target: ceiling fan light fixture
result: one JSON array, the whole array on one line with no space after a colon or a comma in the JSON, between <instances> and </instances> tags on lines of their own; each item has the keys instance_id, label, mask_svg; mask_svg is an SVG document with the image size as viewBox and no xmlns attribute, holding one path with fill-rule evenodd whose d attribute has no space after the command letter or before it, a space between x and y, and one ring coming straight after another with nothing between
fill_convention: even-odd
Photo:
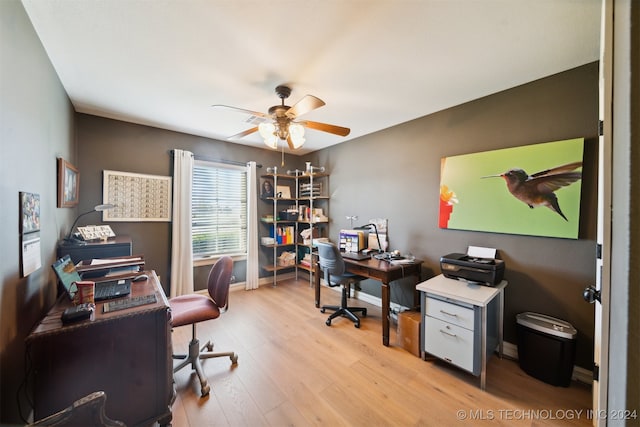
<instances>
[{"instance_id":1,"label":"ceiling fan light fixture","mask_svg":"<svg viewBox=\"0 0 640 427\"><path fill-rule=\"evenodd\" d=\"M273 120L269 122L265 122L230 137L227 139L241 138L249 135L258 132L266 145L272 149L278 149L279 140L286 141L291 151L300 148L305 142L305 127L341 136L348 136L350 129L334 125L319 122L305 121L301 123L293 122L300 116L325 105L324 101L312 95L306 95L291 107L285 105L285 100L291 93L291 87L281 85L276 88L276 93L281 100L281 105L276 105L269 108L268 114L239 108L222 105L217 106L239 111L245 114L249 113L257 118ZM255 120L250 122L256 124Z\"/></svg>"},{"instance_id":2,"label":"ceiling fan light fixture","mask_svg":"<svg viewBox=\"0 0 640 427\"><path fill-rule=\"evenodd\" d=\"M304 144L305 140L304 136L305 130L303 126L297 123L291 123L289 127L289 135L293 145L294 149L298 149Z\"/></svg>"},{"instance_id":3,"label":"ceiling fan light fixture","mask_svg":"<svg viewBox=\"0 0 640 427\"><path fill-rule=\"evenodd\" d=\"M265 141L270 138L275 136L274 135L275 130L275 126L273 123L269 122L259 123L258 129L261 136Z\"/></svg>"},{"instance_id":4,"label":"ceiling fan light fixture","mask_svg":"<svg viewBox=\"0 0 640 427\"><path fill-rule=\"evenodd\" d=\"M273 149L277 149L278 143L278 138L273 134L264 139L264 143L270 148Z\"/></svg>"},{"instance_id":5,"label":"ceiling fan light fixture","mask_svg":"<svg viewBox=\"0 0 640 427\"><path fill-rule=\"evenodd\" d=\"M306 140L304 137L297 138L293 138L292 136L291 140L293 145L294 150L299 148L303 145Z\"/></svg>"},{"instance_id":6,"label":"ceiling fan light fixture","mask_svg":"<svg viewBox=\"0 0 640 427\"><path fill-rule=\"evenodd\" d=\"M291 123L289 127L289 132L290 136L294 139L299 138L303 138L305 131L304 127L301 125L297 123Z\"/></svg>"}]
</instances>

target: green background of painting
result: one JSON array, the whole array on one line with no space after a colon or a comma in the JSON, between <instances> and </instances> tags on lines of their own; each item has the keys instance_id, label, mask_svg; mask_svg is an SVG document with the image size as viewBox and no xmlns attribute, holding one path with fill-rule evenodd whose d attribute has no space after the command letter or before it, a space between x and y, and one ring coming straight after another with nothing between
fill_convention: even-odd
<instances>
[{"instance_id":1,"label":"green background of painting","mask_svg":"<svg viewBox=\"0 0 640 427\"><path fill-rule=\"evenodd\" d=\"M584 138L573 139L449 157L442 159L441 185L445 185L456 194L458 200L449 219L448 228L466 230L578 239L580 206L581 180L556 191L560 207L568 221L547 207L537 207L532 209L509 193L504 179L500 177L482 179L481 177L500 174L514 168L524 169L529 175L565 164L583 160Z\"/></svg>"}]
</instances>

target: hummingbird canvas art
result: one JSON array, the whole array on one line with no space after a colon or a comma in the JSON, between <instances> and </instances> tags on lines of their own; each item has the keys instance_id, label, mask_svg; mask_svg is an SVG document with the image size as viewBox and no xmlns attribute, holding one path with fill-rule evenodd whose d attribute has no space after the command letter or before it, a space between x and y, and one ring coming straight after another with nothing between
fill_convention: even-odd
<instances>
[{"instance_id":1,"label":"hummingbird canvas art","mask_svg":"<svg viewBox=\"0 0 640 427\"><path fill-rule=\"evenodd\" d=\"M582 162L575 162L549 169L529 175L522 169L510 169L502 174L483 177L483 178L498 177L504 178L509 192L516 198L528 205L532 209L537 206L545 206L557 213L566 221L568 220L561 210L555 191L565 186L572 184L582 178L582 171L574 171L582 166Z\"/></svg>"},{"instance_id":2,"label":"hummingbird canvas art","mask_svg":"<svg viewBox=\"0 0 640 427\"><path fill-rule=\"evenodd\" d=\"M438 224L440 228L566 238L578 238L583 174L584 137L569 140L557 141L447 157L441 159L441 173Z\"/></svg>"}]
</instances>

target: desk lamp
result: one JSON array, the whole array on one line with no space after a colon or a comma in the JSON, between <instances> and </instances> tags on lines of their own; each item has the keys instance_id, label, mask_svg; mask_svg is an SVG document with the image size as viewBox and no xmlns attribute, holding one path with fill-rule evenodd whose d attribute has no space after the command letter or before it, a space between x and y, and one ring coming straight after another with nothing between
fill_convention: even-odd
<instances>
[{"instance_id":1,"label":"desk lamp","mask_svg":"<svg viewBox=\"0 0 640 427\"><path fill-rule=\"evenodd\" d=\"M377 227L374 223L370 223L360 226L354 227L355 230L363 230L367 229L372 226L373 227L375 232L378 245L378 252L381 253L383 252L381 245Z\"/></svg>"},{"instance_id":2,"label":"desk lamp","mask_svg":"<svg viewBox=\"0 0 640 427\"><path fill-rule=\"evenodd\" d=\"M83 245L87 243L74 237L71 237L76 224L80 218L88 214L95 212L100 212L112 209L116 207L114 204L101 204L96 206L91 210L83 213L77 216L73 223L69 233L63 240L64 245Z\"/></svg>"}]
</instances>

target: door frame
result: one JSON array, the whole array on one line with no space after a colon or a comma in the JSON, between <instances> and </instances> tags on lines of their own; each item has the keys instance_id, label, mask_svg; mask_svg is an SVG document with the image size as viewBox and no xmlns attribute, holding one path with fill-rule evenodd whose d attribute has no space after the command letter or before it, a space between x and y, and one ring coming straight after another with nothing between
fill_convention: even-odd
<instances>
[{"instance_id":1,"label":"door frame","mask_svg":"<svg viewBox=\"0 0 640 427\"><path fill-rule=\"evenodd\" d=\"M613 0L602 0L599 75L599 116L600 124L599 134L597 226L597 243L598 247L596 261L596 290L600 292L600 301L595 301L594 324L594 356L593 399L592 406L595 415L607 410L609 351L609 329L611 273L612 183L612 94L613 80L612 76L613 68ZM593 416L593 426L600 427L606 426L606 417Z\"/></svg>"}]
</instances>

